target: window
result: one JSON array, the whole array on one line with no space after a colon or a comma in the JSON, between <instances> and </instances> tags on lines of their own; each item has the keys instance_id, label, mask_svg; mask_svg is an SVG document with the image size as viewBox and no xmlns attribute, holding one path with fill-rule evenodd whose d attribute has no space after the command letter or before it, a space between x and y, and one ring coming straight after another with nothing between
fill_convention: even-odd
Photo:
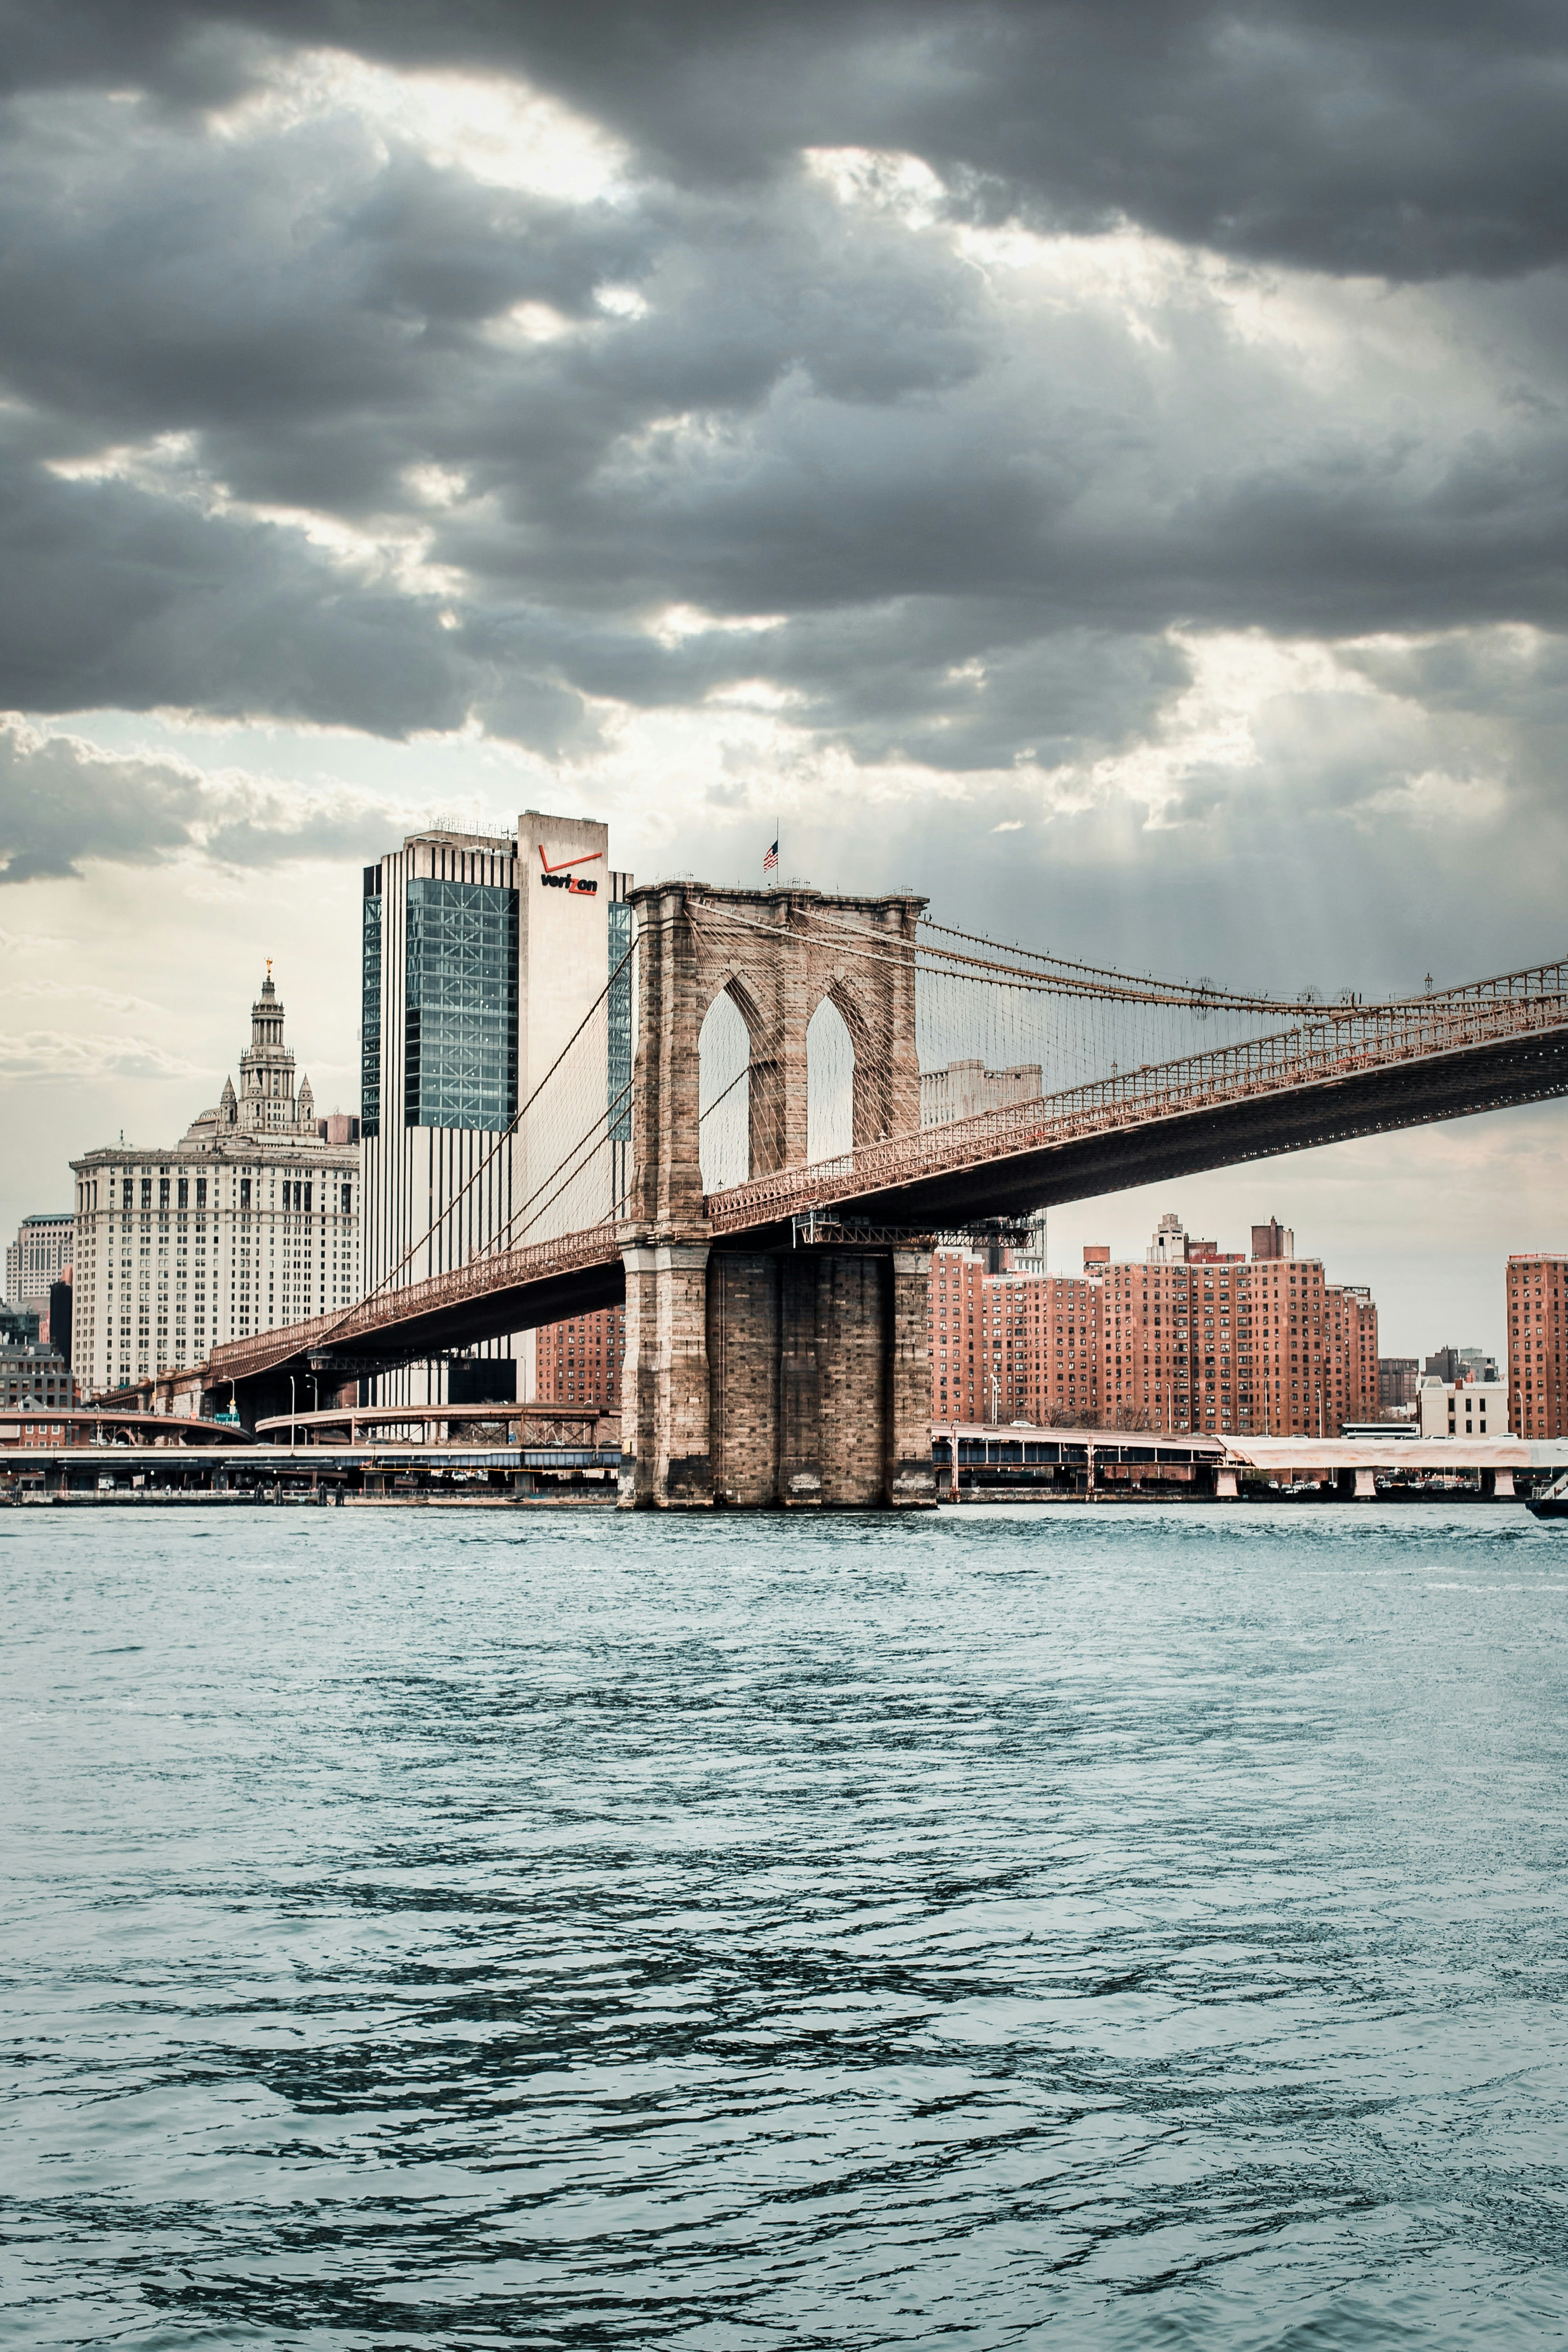
<instances>
[{"instance_id":1,"label":"window","mask_svg":"<svg viewBox=\"0 0 1568 2352\"><path fill-rule=\"evenodd\" d=\"M195 1183L195 1205L198 1210L205 1209L206 1204L207 1183L205 1179L196 1179Z\"/></svg>"},{"instance_id":2,"label":"window","mask_svg":"<svg viewBox=\"0 0 1568 2352\"><path fill-rule=\"evenodd\" d=\"M310 1213L312 1205L312 1192L313 1188L311 1182L306 1182L304 1186L304 1212Z\"/></svg>"},{"instance_id":3,"label":"window","mask_svg":"<svg viewBox=\"0 0 1568 2352\"><path fill-rule=\"evenodd\" d=\"M366 1137L379 1136L381 1078L381 1000L383 912L380 867L365 867L362 932L362 1133Z\"/></svg>"},{"instance_id":4,"label":"window","mask_svg":"<svg viewBox=\"0 0 1568 2352\"><path fill-rule=\"evenodd\" d=\"M352 1184L345 1182L341 1185L341 1213L345 1215L352 1213Z\"/></svg>"},{"instance_id":5,"label":"window","mask_svg":"<svg viewBox=\"0 0 1568 2352\"><path fill-rule=\"evenodd\" d=\"M516 891L493 886L416 878L407 884L405 1118L406 1125L498 1130L509 1126L517 1108L518 907Z\"/></svg>"},{"instance_id":6,"label":"window","mask_svg":"<svg viewBox=\"0 0 1568 2352\"><path fill-rule=\"evenodd\" d=\"M162 1212L167 1212L170 1206L170 1180L165 1177L159 1181L159 1207Z\"/></svg>"},{"instance_id":7,"label":"window","mask_svg":"<svg viewBox=\"0 0 1568 2352\"><path fill-rule=\"evenodd\" d=\"M144 1211L150 1211L152 1206L152 1180L144 1178L141 1182L141 1208Z\"/></svg>"},{"instance_id":8,"label":"window","mask_svg":"<svg viewBox=\"0 0 1568 2352\"><path fill-rule=\"evenodd\" d=\"M251 1179L242 1177L239 1187L240 1201L239 1204L242 1210L248 1210L251 1204Z\"/></svg>"}]
</instances>

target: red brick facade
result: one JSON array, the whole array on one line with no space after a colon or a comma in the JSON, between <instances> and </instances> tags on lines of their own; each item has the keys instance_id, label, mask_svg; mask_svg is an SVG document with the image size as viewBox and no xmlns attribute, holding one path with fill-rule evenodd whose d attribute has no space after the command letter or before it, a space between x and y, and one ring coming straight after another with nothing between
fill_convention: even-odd
<instances>
[{"instance_id":1,"label":"red brick facade","mask_svg":"<svg viewBox=\"0 0 1568 2352\"><path fill-rule=\"evenodd\" d=\"M626 1343L625 1307L616 1307L543 1328L537 1333L535 1396L540 1403L593 1404L608 1412L620 1409L621 1372Z\"/></svg>"},{"instance_id":2,"label":"red brick facade","mask_svg":"<svg viewBox=\"0 0 1568 2352\"><path fill-rule=\"evenodd\" d=\"M1112 1262L1096 1253L1080 1276L987 1272L976 1254L944 1250L932 1260L931 1387L933 1420L1100 1425L1223 1433L1338 1436L1342 1423L1378 1417L1377 1309L1364 1287L1328 1284L1320 1260L1275 1258L1249 1261L1201 1245L1202 1254L1176 1263Z\"/></svg>"},{"instance_id":3,"label":"red brick facade","mask_svg":"<svg viewBox=\"0 0 1568 2352\"><path fill-rule=\"evenodd\" d=\"M1507 1265L1509 1427L1524 1438L1557 1438L1568 1432L1568 1399L1564 1381L1565 1321L1568 1318L1568 1253L1550 1252L1510 1255Z\"/></svg>"}]
</instances>

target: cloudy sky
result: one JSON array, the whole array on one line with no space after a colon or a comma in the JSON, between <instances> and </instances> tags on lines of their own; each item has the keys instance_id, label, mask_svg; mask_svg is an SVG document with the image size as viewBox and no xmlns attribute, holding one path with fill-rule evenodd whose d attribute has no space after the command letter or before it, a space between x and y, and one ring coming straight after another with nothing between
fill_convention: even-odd
<instances>
[{"instance_id":1,"label":"cloudy sky","mask_svg":"<svg viewBox=\"0 0 1568 2352\"><path fill-rule=\"evenodd\" d=\"M112 1139L174 1137L234 1066L264 956L273 955L319 1104L353 1107L358 865L437 813L505 825L526 805L603 814L633 869L753 880L777 817L784 869L826 887L920 887L948 919L1072 953L1291 991L1468 978L1561 952L1568 683L1568 46L1562 8L1524 0L1289 5L705 0L256 0L256 5L0 0L0 1222L68 1200L68 1154ZM1053 1257L1093 1238L1137 1247L1166 1204L1226 1242L1271 1210L1383 1303L1385 1349L1501 1336L1501 1255L1565 1243L1563 1111L1554 1107L1308 1156L1058 1216Z\"/></svg>"}]
</instances>

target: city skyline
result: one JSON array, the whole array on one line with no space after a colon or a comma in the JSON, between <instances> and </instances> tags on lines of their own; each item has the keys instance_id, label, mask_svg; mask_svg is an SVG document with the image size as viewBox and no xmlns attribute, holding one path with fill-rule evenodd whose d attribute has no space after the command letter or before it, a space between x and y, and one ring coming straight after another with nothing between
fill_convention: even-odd
<instances>
[{"instance_id":1,"label":"city skyline","mask_svg":"<svg viewBox=\"0 0 1568 2352\"><path fill-rule=\"evenodd\" d=\"M1469 1130L1470 1148L1447 1155L1444 1179L1450 1212L1455 1163L1474 1171L1458 1204L1458 1223L1475 1228L1480 1204L1502 1181L1521 1190L1507 1133L1540 1114L1507 1111L1405 1134L1339 1144L1054 1206L1049 1214L1049 1268L1061 1276L1080 1271L1084 1244L1106 1244L1114 1260L1140 1255L1159 1215L1174 1213L1190 1232L1211 1232L1242 1244L1257 1214L1277 1213L1301 1234L1300 1254L1332 1255L1344 1281L1371 1285L1378 1296L1384 1354L1426 1354L1449 1340L1478 1343L1501 1360L1507 1346L1506 1262L1509 1255L1556 1245L1549 1218L1512 1238L1489 1239L1460 1256L1408 1233L1403 1209L1384 1219L1323 1218L1321 1235L1300 1202L1350 1191L1376 1195L1380 1168L1404 1188L1437 1183L1423 1168L1432 1139ZM102 1136L71 1150L153 1152L161 1149L153 1106L161 1095L183 1133L192 1100L233 1067L232 1023L248 1004L248 992L236 972L233 1007L223 992L211 1000L216 1024L229 1036L231 1051L209 1072L185 1066L127 1082L129 1098L146 1106L141 1126L126 1125L122 1144ZM8 1238L26 1216L60 1205L31 1197L26 1153L16 1154L23 1174L0 1195ZM361 1067L357 1034L353 1065L340 1085L321 1087L318 1109L359 1118ZM353 989L356 1011L361 986L359 915L363 877L354 869ZM1549 1199L1556 1155L1548 1149L1540 1191ZM332 1063L311 1046L310 1066L333 1076ZM67 1160L62 1190L68 1200L72 1179ZM326 1024L312 1007L313 1033Z\"/></svg>"},{"instance_id":2,"label":"city skyline","mask_svg":"<svg viewBox=\"0 0 1568 2352\"><path fill-rule=\"evenodd\" d=\"M1089 7L682 9L678 32L645 55L635 12L436 11L67 4L18 15L6 50L0 448L12 595L0 624L0 1223L66 1198L68 1157L121 1129L163 1135L219 1071L235 1008L215 1002L214 971L272 956L320 1026L310 1058L322 1106L357 1110L357 874L390 841L445 813L488 831L530 803L609 823L627 869L754 883L776 838L779 869L837 889L921 888L952 919L1084 957L1268 987L1377 993L1507 969L1559 951L1568 597L1563 551L1558 169L1531 91L1546 37L1526 12L1443 28L1386 11L1353 28L1289 5L1248 45L1210 7L1121 22ZM1500 1347L1503 1258L1560 1243L1568 1112L1551 1105L1269 1167L1275 1202L1383 1300L1391 1340L1425 1349L1436 1324ZM1084 1212L1129 1246L1155 1205L1233 1229L1257 1203L1235 1175Z\"/></svg>"}]
</instances>

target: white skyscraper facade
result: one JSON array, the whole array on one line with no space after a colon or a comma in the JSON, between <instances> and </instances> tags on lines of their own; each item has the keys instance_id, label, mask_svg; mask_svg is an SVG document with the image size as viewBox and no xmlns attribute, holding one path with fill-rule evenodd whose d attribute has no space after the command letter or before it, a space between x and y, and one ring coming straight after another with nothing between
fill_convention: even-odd
<instances>
[{"instance_id":1,"label":"white skyscraper facade","mask_svg":"<svg viewBox=\"0 0 1568 2352\"><path fill-rule=\"evenodd\" d=\"M201 1114L177 1146L105 1147L71 1162L77 1183L72 1364L84 1392L97 1394L198 1363L218 1344L350 1305L357 1295L360 1157L352 1117L317 1118L308 1079L296 1089L293 1055L284 1044L284 1014L269 970L252 1013L251 1045L241 1057L239 1091L226 1078L218 1106Z\"/></svg>"},{"instance_id":2,"label":"white skyscraper facade","mask_svg":"<svg viewBox=\"0 0 1568 2352\"><path fill-rule=\"evenodd\" d=\"M605 825L525 812L514 838L436 828L415 835L363 872L361 1126L363 1153L363 1287L365 1295L412 1284L466 1264L487 1251L523 1245L608 1214L629 1155L631 1023L629 877L610 871ZM382 1402L527 1397L532 1394L532 1334L494 1339L458 1365L416 1365L379 1377ZM564 1132L547 1082L574 1037L580 1040L572 1110L590 1127L618 1088L622 1100L619 1139L562 1181L552 1181Z\"/></svg>"}]
</instances>

